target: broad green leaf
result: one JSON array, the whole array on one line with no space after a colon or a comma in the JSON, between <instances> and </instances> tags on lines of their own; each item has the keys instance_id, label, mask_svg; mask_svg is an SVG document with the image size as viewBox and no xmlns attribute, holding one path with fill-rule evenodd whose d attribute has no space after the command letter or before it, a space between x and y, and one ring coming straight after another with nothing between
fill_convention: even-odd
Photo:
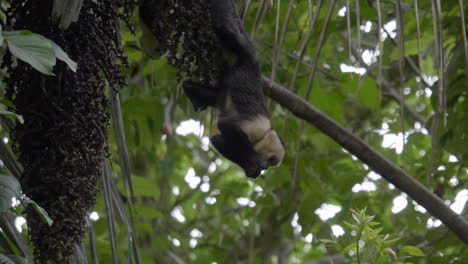
<instances>
[{"instance_id":1,"label":"broad green leaf","mask_svg":"<svg viewBox=\"0 0 468 264\"><path fill-rule=\"evenodd\" d=\"M15 31L13 32L3 32L3 35L10 51L13 55L29 64L38 71L47 75L54 75L52 72L54 66L56 62L56 57L54 48L51 42L42 36L25 31Z\"/></svg>"},{"instance_id":2,"label":"broad green leaf","mask_svg":"<svg viewBox=\"0 0 468 264\"><path fill-rule=\"evenodd\" d=\"M31 204L36 213L38 213L41 218L42 221L46 223L50 226L53 224L53 220L49 217L46 211L35 202L33 200Z\"/></svg>"},{"instance_id":3,"label":"broad green leaf","mask_svg":"<svg viewBox=\"0 0 468 264\"><path fill-rule=\"evenodd\" d=\"M27 260L21 257L13 255L6 255L0 254L0 264L26 264L28 263Z\"/></svg>"},{"instance_id":4,"label":"broad green leaf","mask_svg":"<svg viewBox=\"0 0 468 264\"><path fill-rule=\"evenodd\" d=\"M8 46L13 55L26 62L44 74L53 75L52 71L53 67L56 63L56 58L66 63L74 73L77 69L77 64L64 52L62 48L52 41L38 34L32 33L26 30L21 31L3 32L3 35L8 44Z\"/></svg>"},{"instance_id":5,"label":"broad green leaf","mask_svg":"<svg viewBox=\"0 0 468 264\"><path fill-rule=\"evenodd\" d=\"M6 16L4 12L0 10L0 21L1 21L5 24L7 19Z\"/></svg>"},{"instance_id":6,"label":"broad green leaf","mask_svg":"<svg viewBox=\"0 0 468 264\"><path fill-rule=\"evenodd\" d=\"M10 111L5 110L1 110L0 108L0 115L3 115L12 117L17 120L22 124L24 123L24 120L22 116Z\"/></svg>"},{"instance_id":7,"label":"broad green leaf","mask_svg":"<svg viewBox=\"0 0 468 264\"><path fill-rule=\"evenodd\" d=\"M343 102L345 98L338 92L334 90L328 90L321 86L317 85L314 88L313 96L310 97L310 102L322 111L329 115L338 122L342 122L343 110Z\"/></svg>"},{"instance_id":8,"label":"broad green leaf","mask_svg":"<svg viewBox=\"0 0 468 264\"><path fill-rule=\"evenodd\" d=\"M15 263L10 257L6 256L7 255L0 254L0 264L15 264Z\"/></svg>"},{"instance_id":9,"label":"broad green leaf","mask_svg":"<svg viewBox=\"0 0 468 264\"><path fill-rule=\"evenodd\" d=\"M32 207L41 218L42 221L46 223L50 226L53 224L53 220L49 217L45 209L44 209L31 199L27 197L24 197L21 201L27 205L33 206Z\"/></svg>"},{"instance_id":10,"label":"broad green leaf","mask_svg":"<svg viewBox=\"0 0 468 264\"><path fill-rule=\"evenodd\" d=\"M363 82L360 89L358 96L358 101L366 106L371 109L379 109L381 102L381 97L380 92L376 84L376 82L369 77L366 77Z\"/></svg>"},{"instance_id":11,"label":"broad green leaf","mask_svg":"<svg viewBox=\"0 0 468 264\"><path fill-rule=\"evenodd\" d=\"M69 58L68 54L65 53L58 45L51 41L51 43L53 47L55 52L55 56L60 60L66 63L73 72L76 72L77 68L77 63Z\"/></svg>"},{"instance_id":12,"label":"broad green leaf","mask_svg":"<svg viewBox=\"0 0 468 264\"><path fill-rule=\"evenodd\" d=\"M408 40L404 42L405 54L407 56L413 55L417 55L418 53L418 40L416 39L411 39L413 40ZM425 50L430 43L434 41L433 37L434 36L430 34L426 34L420 38L419 42L420 42L421 51L423 54ZM398 49L394 49L391 56L393 58L398 58Z\"/></svg>"},{"instance_id":13,"label":"broad green leaf","mask_svg":"<svg viewBox=\"0 0 468 264\"><path fill-rule=\"evenodd\" d=\"M28 264L28 263L27 259L24 258L19 256L13 255L9 255L9 256L15 263L16 264Z\"/></svg>"},{"instance_id":14,"label":"broad green leaf","mask_svg":"<svg viewBox=\"0 0 468 264\"><path fill-rule=\"evenodd\" d=\"M137 213L138 211L138 216L142 217L146 219L154 219L159 217L163 215L160 211L150 207L146 206L137 206L136 209Z\"/></svg>"},{"instance_id":15,"label":"broad green leaf","mask_svg":"<svg viewBox=\"0 0 468 264\"><path fill-rule=\"evenodd\" d=\"M4 97L0 97L0 103L11 108L16 109L15 105L11 101Z\"/></svg>"},{"instance_id":16,"label":"broad green leaf","mask_svg":"<svg viewBox=\"0 0 468 264\"><path fill-rule=\"evenodd\" d=\"M152 181L147 178L139 176L134 176L133 179L133 184L135 192L134 191L135 196L143 196L154 197L158 197L159 189L157 185ZM119 190L122 191L124 190L123 184L119 184Z\"/></svg>"},{"instance_id":17,"label":"broad green leaf","mask_svg":"<svg viewBox=\"0 0 468 264\"><path fill-rule=\"evenodd\" d=\"M422 250L416 247L412 246L403 246L399 248L401 251L406 253L412 256L419 256L417 257L425 256L425 255Z\"/></svg>"},{"instance_id":18,"label":"broad green leaf","mask_svg":"<svg viewBox=\"0 0 468 264\"><path fill-rule=\"evenodd\" d=\"M12 202L12 198L21 196L21 188L20 184L16 178L10 175L0 175L0 213L7 211L11 206Z\"/></svg>"}]
</instances>

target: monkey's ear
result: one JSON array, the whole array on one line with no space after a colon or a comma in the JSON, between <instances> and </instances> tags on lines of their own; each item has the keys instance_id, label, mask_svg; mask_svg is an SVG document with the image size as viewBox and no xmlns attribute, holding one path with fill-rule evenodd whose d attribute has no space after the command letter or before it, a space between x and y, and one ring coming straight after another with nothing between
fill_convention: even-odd
<instances>
[{"instance_id":1,"label":"monkey's ear","mask_svg":"<svg viewBox=\"0 0 468 264\"><path fill-rule=\"evenodd\" d=\"M241 167L249 178L257 178L261 173L262 169L259 165L257 161L257 155L252 148L248 148L240 146L237 142L228 141L222 134L217 134L210 138L211 142L217 151L223 156L236 164Z\"/></svg>"}]
</instances>

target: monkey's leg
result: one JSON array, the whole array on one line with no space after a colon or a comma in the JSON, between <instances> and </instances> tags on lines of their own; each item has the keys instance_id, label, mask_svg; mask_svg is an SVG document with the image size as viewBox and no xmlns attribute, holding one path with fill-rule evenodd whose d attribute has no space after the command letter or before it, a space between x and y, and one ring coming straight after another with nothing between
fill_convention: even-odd
<instances>
[{"instance_id":1,"label":"monkey's leg","mask_svg":"<svg viewBox=\"0 0 468 264\"><path fill-rule=\"evenodd\" d=\"M213 27L218 37L222 42L224 46L236 54L240 60L251 60L256 61L255 49L246 32L232 0L210 0L210 11Z\"/></svg>"},{"instance_id":2,"label":"monkey's leg","mask_svg":"<svg viewBox=\"0 0 468 264\"><path fill-rule=\"evenodd\" d=\"M201 111L205 110L209 106L215 106L217 101L218 93L215 88L207 84L194 82L189 80L183 82L183 88L185 93L191 102L193 106L195 111Z\"/></svg>"}]
</instances>

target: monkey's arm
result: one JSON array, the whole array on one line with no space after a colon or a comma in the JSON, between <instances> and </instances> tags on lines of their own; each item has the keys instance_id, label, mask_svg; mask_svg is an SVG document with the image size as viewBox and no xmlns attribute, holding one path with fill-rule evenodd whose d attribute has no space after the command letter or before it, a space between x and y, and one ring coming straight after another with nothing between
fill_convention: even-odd
<instances>
[{"instance_id":1,"label":"monkey's arm","mask_svg":"<svg viewBox=\"0 0 468 264\"><path fill-rule=\"evenodd\" d=\"M215 107L217 100L219 92L213 87L207 83L199 83L188 80L183 82L183 88L185 93L189 98L196 112L197 111L203 111L209 106Z\"/></svg>"}]
</instances>

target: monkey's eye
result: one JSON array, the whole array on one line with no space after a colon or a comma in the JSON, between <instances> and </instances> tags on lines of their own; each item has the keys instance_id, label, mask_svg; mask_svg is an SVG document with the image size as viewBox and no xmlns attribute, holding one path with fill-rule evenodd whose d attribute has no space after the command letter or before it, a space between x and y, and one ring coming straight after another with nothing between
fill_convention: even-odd
<instances>
[{"instance_id":1,"label":"monkey's eye","mask_svg":"<svg viewBox=\"0 0 468 264\"><path fill-rule=\"evenodd\" d=\"M278 162L277 158L275 156L271 156L270 158L269 156L268 163L268 164L273 165L277 164Z\"/></svg>"}]
</instances>

